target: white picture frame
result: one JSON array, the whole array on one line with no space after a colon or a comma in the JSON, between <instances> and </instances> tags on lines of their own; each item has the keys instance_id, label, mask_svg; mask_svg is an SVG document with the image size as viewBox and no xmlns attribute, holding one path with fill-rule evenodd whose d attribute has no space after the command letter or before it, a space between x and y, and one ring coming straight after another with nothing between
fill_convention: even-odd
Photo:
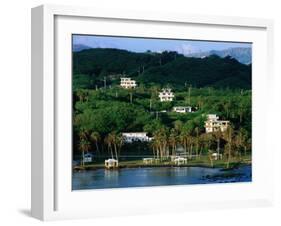
<instances>
[{"instance_id":1,"label":"white picture frame","mask_svg":"<svg viewBox=\"0 0 281 226\"><path fill-rule=\"evenodd\" d=\"M267 172L273 171L273 152L266 140L261 138L266 137L266 126L267 112L263 110L269 104L265 99L271 95L273 83L272 65L273 59L273 24L271 20L247 18L174 14L170 13L163 13L122 11L111 9L106 10L54 5L44 5L32 9L32 187L31 213L33 217L43 220L49 220L137 214L217 208L249 207L271 205L273 201L273 179L267 176ZM86 191L72 192L69 180L71 173L71 145L67 139L62 138L61 133L71 130L70 106L69 99L71 77L55 75L66 75L70 73L71 55L69 43L68 35L72 33L92 33L87 27L94 24L101 34L107 34L107 26L111 26L114 34L143 36L146 35L129 27L133 26L141 26L151 32L158 26L170 28L160 30L152 36L166 37L175 35L179 28L194 31L190 38L197 39L203 36L207 39L248 41L253 42L255 47L253 51L253 148L253 182L248 184L240 184L181 186L155 187ZM109 207L103 202L110 199L119 205ZM120 23L120 31L113 29L115 23ZM220 197L214 198L209 194L220 193ZM266 150L266 157L262 155L262 150ZM235 36L235 30L240 30L241 39L237 31ZM104 21L109 24L101 26ZM162 200L163 195L168 198ZM217 33L211 30L216 29ZM84 200L88 200L88 204Z\"/></svg>"}]
</instances>

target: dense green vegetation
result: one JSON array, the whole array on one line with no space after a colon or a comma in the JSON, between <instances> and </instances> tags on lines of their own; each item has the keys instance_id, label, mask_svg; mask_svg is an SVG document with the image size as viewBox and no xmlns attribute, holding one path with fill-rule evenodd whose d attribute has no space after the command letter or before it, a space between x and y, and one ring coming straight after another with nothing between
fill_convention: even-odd
<instances>
[{"instance_id":1,"label":"dense green vegetation","mask_svg":"<svg viewBox=\"0 0 281 226\"><path fill-rule=\"evenodd\" d=\"M234 139L238 150L250 150L251 124L251 91L218 90L210 88L191 89L190 100L184 97L189 96L187 91L183 91L176 93L175 101L166 103L159 102L156 96L157 90L138 88L134 90L126 90L116 87L106 90L102 89L98 90L79 89L74 94L74 146L76 151L80 149L89 150L93 150L103 156L110 156L110 149L118 157L121 147L125 144L121 142L120 132L145 131L151 136L155 136L155 142L159 142L159 148L156 143L152 142L152 145L157 145L153 148L159 151L158 155L166 155L171 154L176 145L184 145L187 152L191 145L195 147L193 152L199 154L198 152L205 152L211 149L216 150L217 140L215 139L220 139L220 149L224 147L228 140ZM206 134L204 127L205 116L210 113L215 113L219 115L221 119L226 119L230 120L232 125L229 137L225 134ZM192 106L198 106L198 111L185 114L170 112L172 106L188 105L189 101ZM130 155L126 150L130 150L123 147L123 154ZM168 112L161 112L164 108ZM165 153L164 150L169 151L169 153Z\"/></svg>"},{"instance_id":2,"label":"dense green vegetation","mask_svg":"<svg viewBox=\"0 0 281 226\"><path fill-rule=\"evenodd\" d=\"M206 86L218 88L232 88L251 89L251 65L245 65L230 57L221 58L215 55L204 58L198 58L186 57L175 52L151 53L153 52L140 53L130 52L125 50L113 49L104 49L99 48L95 49L90 49L73 53L74 89L83 86L83 88L95 88L96 85L100 86L104 86L104 78L107 78L107 85L115 85L119 83L119 79L122 74L126 74L135 79L140 83L144 83L148 86L157 85L168 85L172 88L183 88L185 84L190 84L194 87L206 87Z\"/></svg>"},{"instance_id":3,"label":"dense green vegetation","mask_svg":"<svg viewBox=\"0 0 281 226\"><path fill-rule=\"evenodd\" d=\"M187 58L174 52L154 53L134 53L122 50L108 49L89 49L73 54L73 139L74 155L92 150L99 158L103 159L111 156L118 159L122 155L150 155L165 161L167 156L174 155L177 148L182 148L188 157L196 156L197 161L203 156L207 156L215 151L223 154L228 167L232 158L241 159L242 155L250 154L251 148L251 66L244 65L229 57L223 58L212 56L203 59ZM204 123L208 114L216 114L222 119L229 120L231 124L226 132L205 133ZM121 132L136 132L147 131L148 135L154 138L152 142L146 143L139 143L132 145L123 143ZM131 90L122 89L118 86L122 72L138 80L138 88ZM176 95L173 102L160 102L158 96L160 89L167 86L171 87ZM182 114L171 111L173 106L192 106L196 108L197 112Z\"/></svg>"}]
</instances>

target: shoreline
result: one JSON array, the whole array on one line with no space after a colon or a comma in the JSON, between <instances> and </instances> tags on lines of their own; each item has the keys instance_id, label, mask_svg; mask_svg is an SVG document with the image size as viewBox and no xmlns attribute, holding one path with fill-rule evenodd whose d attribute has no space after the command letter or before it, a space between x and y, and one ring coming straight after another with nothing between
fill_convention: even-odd
<instances>
[{"instance_id":1,"label":"shoreline","mask_svg":"<svg viewBox=\"0 0 281 226\"><path fill-rule=\"evenodd\" d=\"M191 164L184 164L180 165L170 164L160 164L154 165L156 164L148 165L150 164L145 165L141 164L131 165L120 165L119 167L111 169L108 169L103 166L95 166L91 165L81 166L77 166L73 167L73 172L87 171L91 170L95 170L102 169L111 171L114 170L124 169L143 168L156 168L169 167L173 168L184 167L195 167L214 168L220 168L225 171L232 170L240 167L243 166L251 165L253 163L249 162L240 162L235 163L231 163L234 165L226 169L224 166L226 164L214 164L214 166L212 166L204 164L195 164L197 163Z\"/></svg>"}]
</instances>

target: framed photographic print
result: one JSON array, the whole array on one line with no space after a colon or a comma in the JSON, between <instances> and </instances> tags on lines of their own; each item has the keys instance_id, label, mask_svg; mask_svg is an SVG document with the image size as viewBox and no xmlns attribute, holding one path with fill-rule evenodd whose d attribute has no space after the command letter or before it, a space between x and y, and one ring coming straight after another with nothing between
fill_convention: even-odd
<instances>
[{"instance_id":1,"label":"framed photographic print","mask_svg":"<svg viewBox=\"0 0 281 226\"><path fill-rule=\"evenodd\" d=\"M272 203L272 179L266 175L272 170L272 152L266 140L267 99L270 95L272 82L272 21L259 19L150 13L144 12L105 11L86 8L45 5L32 9L32 216L43 220L120 215L198 209L268 205Z\"/></svg>"}]
</instances>

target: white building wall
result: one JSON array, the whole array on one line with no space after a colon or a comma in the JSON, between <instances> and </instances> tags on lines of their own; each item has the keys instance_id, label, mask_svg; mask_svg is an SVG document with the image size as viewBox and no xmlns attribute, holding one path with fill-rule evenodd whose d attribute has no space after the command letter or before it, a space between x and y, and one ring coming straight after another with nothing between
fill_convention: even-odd
<instances>
[{"instance_id":1,"label":"white building wall","mask_svg":"<svg viewBox=\"0 0 281 226\"><path fill-rule=\"evenodd\" d=\"M132 78L121 78L120 85L122 87L127 89L130 88L135 88L137 86L136 81L131 79Z\"/></svg>"}]
</instances>

